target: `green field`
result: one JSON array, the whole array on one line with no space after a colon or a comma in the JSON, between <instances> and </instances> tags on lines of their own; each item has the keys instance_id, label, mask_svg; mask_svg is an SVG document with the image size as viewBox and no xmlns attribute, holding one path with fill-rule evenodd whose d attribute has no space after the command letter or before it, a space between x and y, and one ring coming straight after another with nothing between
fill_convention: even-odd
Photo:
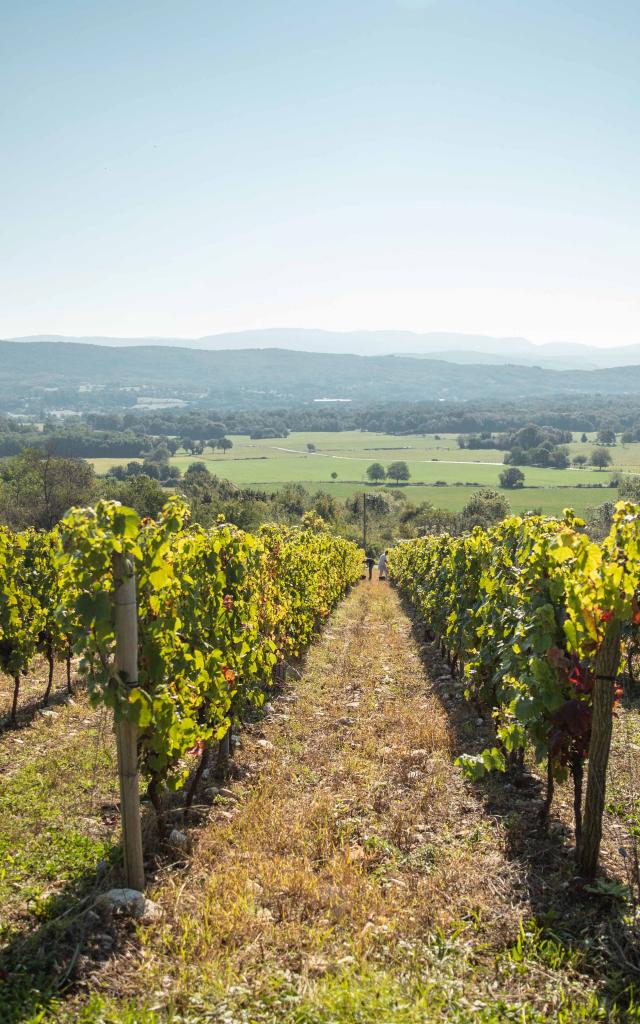
<instances>
[{"instance_id":1,"label":"green field","mask_svg":"<svg viewBox=\"0 0 640 1024\"><path fill-rule=\"evenodd\" d=\"M473 487L498 487L504 453L493 450L469 451L458 448L456 435L429 436L409 435L405 436L350 431L342 432L291 433L288 438L251 440L246 436L232 436L234 448L226 454L208 448L202 456L179 454L171 461L183 471L194 461L204 462L212 472L239 485L271 491L291 482L299 482L311 490L323 489L343 499L367 485L366 469L374 460L386 465L397 460L407 461L411 474L411 483L398 489L411 501L431 501L434 505L453 510L463 508ZM520 511L532 508L554 513L569 505L580 511L616 497L616 490L606 486L612 471L640 472L640 443L611 447L613 464L608 470L578 469L560 470L524 467L525 488L506 492L513 510ZM593 438L582 444L577 434L570 448L572 456L580 453L589 456L594 448ZM129 460L95 459L92 463L98 473L104 473L112 466ZM308 453L307 444L316 445L316 453ZM397 490L394 484L384 484L384 490ZM331 479L331 472L337 472L337 481Z\"/></svg>"}]
</instances>

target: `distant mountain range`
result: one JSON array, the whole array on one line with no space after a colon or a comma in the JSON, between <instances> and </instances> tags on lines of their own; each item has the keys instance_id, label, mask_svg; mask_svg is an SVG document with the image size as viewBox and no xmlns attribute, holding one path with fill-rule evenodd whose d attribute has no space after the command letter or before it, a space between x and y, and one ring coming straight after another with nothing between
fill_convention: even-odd
<instances>
[{"instance_id":1,"label":"distant mountain range","mask_svg":"<svg viewBox=\"0 0 640 1024\"><path fill-rule=\"evenodd\" d=\"M444 401L482 399L517 401L529 397L589 394L616 395L640 393L640 365L592 370L561 370L519 365L460 364L426 357L337 355L268 348L208 351L166 346L135 346L118 348L60 341L20 343L0 341L0 390L7 397L30 388L83 392L96 386L109 386L111 390L135 389L219 406L224 409L289 407L330 399L341 399L360 403L432 400Z\"/></svg>"},{"instance_id":2,"label":"distant mountain range","mask_svg":"<svg viewBox=\"0 0 640 1024\"><path fill-rule=\"evenodd\" d=\"M74 337L47 335L8 339L17 342L45 342L85 344L113 347L176 347L210 351L277 348L303 352L376 356L397 355L437 359L460 364L513 365L538 366L549 369L584 370L640 364L640 344L603 348L578 344L554 343L538 345L520 337L501 338L483 335L451 333L417 333L402 331L370 331L334 332L311 329L275 328L218 334L195 338L156 338Z\"/></svg>"}]
</instances>

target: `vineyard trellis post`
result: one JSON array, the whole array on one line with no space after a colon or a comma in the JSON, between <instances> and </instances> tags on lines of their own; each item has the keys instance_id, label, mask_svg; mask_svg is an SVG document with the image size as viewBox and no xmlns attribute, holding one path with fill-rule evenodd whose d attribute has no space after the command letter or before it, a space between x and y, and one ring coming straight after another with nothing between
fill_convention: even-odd
<instances>
[{"instance_id":1,"label":"vineyard trellis post","mask_svg":"<svg viewBox=\"0 0 640 1024\"><path fill-rule=\"evenodd\" d=\"M130 888L142 890L145 884L140 806L137 745L138 735L137 726L122 715L116 723L116 732L121 808L122 836L126 882ZM114 597L114 620L116 641L115 662L115 671L129 687L137 683L138 669L138 632L135 571L131 563L122 554L114 554L113 559Z\"/></svg>"},{"instance_id":2,"label":"vineyard trellis post","mask_svg":"<svg viewBox=\"0 0 640 1024\"><path fill-rule=\"evenodd\" d=\"M581 840L578 852L578 864L580 872L586 879L592 879L597 869L602 832L602 821L605 799L607 768L612 737L614 681L618 673L621 651L619 622L613 622L607 630L604 640L596 657L595 668L595 679L592 694L592 723L589 749L587 787Z\"/></svg>"}]
</instances>

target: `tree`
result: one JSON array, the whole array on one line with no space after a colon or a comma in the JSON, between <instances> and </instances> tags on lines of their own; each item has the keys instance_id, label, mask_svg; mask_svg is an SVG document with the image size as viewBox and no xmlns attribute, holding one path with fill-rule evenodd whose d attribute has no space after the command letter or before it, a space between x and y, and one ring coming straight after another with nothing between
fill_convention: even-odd
<instances>
[{"instance_id":1,"label":"tree","mask_svg":"<svg viewBox=\"0 0 640 1024\"><path fill-rule=\"evenodd\" d=\"M619 480L618 487L618 495L621 500L631 501L637 504L640 500L640 476L636 475L625 475Z\"/></svg>"},{"instance_id":2,"label":"tree","mask_svg":"<svg viewBox=\"0 0 640 1024\"><path fill-rule=\"evenodd\" d=\"M196 477L203 477L207 478L211 475L207 466L204 462L192 462L188 467L185 474L185 479Z\"/></svg>"},{"instance_id":3,"label":"tree","mask_svg":"<svg viewBox=\"0 0 640 1024\"><path fill-rule=\"evenodd\" d=\"M611 453L608 449L599 447L592 452L590 461L593 466L601 470L610 465L613 461Z\"/></svg>"},{"instance_id":4,"label":"tree","mask_svg":"<svg viewBox=\"0 0 640 1024\"><path fill-rule=\"evenodd\" d=\"M366 471L367 476L371 482L379 482L385 479L387 475L383 465L379 462L375 462L369 466Z\"/></svg>"},{"instance_id":5,"label":"tree","mask_svg":"<svg viewBox=\"0 0 640 1024\"><path fill-rule=\"evenodd\" d=\"M334 481L337 480L338 474L336 471L334 471L329 475L331 475L331 479Z\"/></svg>"},{"instance_id":6,"label":"tree","mask_svg":"<svg viewBox=\"0 0 640 1024\"><path fill-rule=\"evenodd\" d=\"M338 506L334 497L325 491L318 491L312 498L312 510L326 522L335 522L338 517Z\"/></svg>"},{"instance_id":7,"label":"tree","mask_svg":"<svg viewBox=\"0 0 640 1024\"><path fill-rule=\"evenodd\" d=\"M311 454L316 452L316 445L313 443L307 443L306 445L308 453Z\"/></svg>"},{"instance_id":8,"label":"tree","mask_svg":"<svg viewBox=\"0 0 640 1024\"><path fill-rule=\"evenodd\" d=\"M208 442L209 447L214 447L216 440L226 435L227 429L224 423L217 421L207 423L206 432L212 440Z\"/></svg>"},{"instance_id":9,"label":"tree","mask_svg":"<svg viewBox=\"0 0 640 1024\"><path fill-rule=\"evenodd\" d=\"M96 497L97 481L92 465L81 459L59 458L42 449L29 448L10 461L3 473L0 485L0 521L16 529L32 526L49 531L73 505L89 505Z\"/></svg>"},{"instance_id":10,"label":"tree","mask_svg":"<svg viewBox=\"0 0 640 1024\"><path fill-rule=\"evenodd\" d=\"M616 432L612 429L608 428L606 429L601 429L597 434L597 443L601 445L616 445Z\"/></svg>"},{"instance_id":11,"label":"tree","mask_svg":"<svg viewBox=\"0 0 640 1024\"><path fill-rule=\"evenodd\" d=\"M180 447L188 453L193 455L202 454L205 446L203 441L191 438L192 437L184 437L180 439Z\"/></svg>"},{"instance_id":12,"label":"tree","mask_svg":"<svg viewBox=\"0 0 640 1024\"><path fill-rule=\"evenodd\" d=\"M141 516L148 516L156 518L167 500L168 494L158 481L145 474L140 474L122 482L108 480L103 483L103 493L105 497L119 501L124 505L134 508Z\"/></svg>"},{"instance_id":13,"label":"tree","mask_svg":"<svg viewBox=\"0 0 640 1024\"><path fill-rule=\"evenodd\" d=\"M586 443L588 440L587 434L583 432L581 436L581 441L582 443Z\"/></svg>"},{"instance_id":14,"label":"tree","mask_svg":"<svg viewBox=\"0 0 640 1024\"><path fill-rule=\"evenodd\" d=\"M233 447L233 443L228 437L223 437L217 441L216 447L222 450L224 454Z\"/></svg>"},{"instance_id":15,"label":"tree","mask_svg":"<svg viewBox=\"0 0 640 1024\"><path fill-rule=\"evenodd\" d=\"M298 483L290 483L282 487L276 496L277 504L281 506L289 515L298 516L302 516L309 506L309 495L303 486Z\"/></svg>"},{"instance_id":16,"label":"tree","mask_svg":"<svg viewBox=\"0 0 640 1024\"><path fill-rule=\"evenodd\" d=\"M143 459L155 462L168 462L171 456L171 453L169 447L164 442L156 445L147 452L143 452Z\"/></svg>"},{"instance_id":17,"label":"tree","mask_svg":"<svg viewBox=\"0 0 640 1024\"><path fill-rule=\"evenodd\" d=\"M559 469L564 469L568 467L570 463L570 458L568 449L562 446L554 449L549 455L548 463L551 467Z\"/></svg>"},{"instance_id":18,"label":"tree","mask_svg":"<svg viewBox=\"0 0 640 1024\"><path fill-rule=\"evenodd\" d=\"M143 471L152 478L163 479L167 479L169 472L169 467L170 451L166 445L159 445L144 455Z\"/></svg>"},{"instance_id":19,"label":"tree","mask_svg":"<svg viewBox=\"0 0 640 1024\"><path fill-rule=\"evenodd\" d=\"M514 466L507 468L499 474L500 484L503 488L512 489L521 488L524 483L525 475L521 470Z\"/></svg>"},{"instance_id":20,"label":"tree","mask_svg":"<svg viewBox=\"0 0 640 1024\"><path fill-rule=\"evenodd\" d=\"M477 525L486 528L500 521L509 515L510 507L506 497L494 489L483 489L474 493L462 510L461 516L464 527L469 529Z\"/></svg>"},{"instance_id":21,"label":"tree","mask_svg":"<svg viewBox=\"0 0 640 1024\"><path fill-rule=\"evenodd\" d=\"M402 461L395 461L387 467L387 476L395 481L397 486L400 481L407 482L410 478L410 471L406 462Z\"/></svg>"},{"instance_id":22,"label":"tree","mask_svg":"<svg viewBox=\"0 0 640 1024\"><path fill-rule=\"evenodd\" d=\"M588 456L580 454L573 457L573 464L579 468L582 468L588 461Z\"/></svg>"}]
</instances>

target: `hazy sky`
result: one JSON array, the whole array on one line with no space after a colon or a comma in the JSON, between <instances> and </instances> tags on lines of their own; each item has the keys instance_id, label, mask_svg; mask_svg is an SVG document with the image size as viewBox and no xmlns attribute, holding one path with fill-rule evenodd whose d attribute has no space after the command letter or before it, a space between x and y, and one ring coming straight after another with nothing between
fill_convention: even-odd
<instances>
[{"instance_id":1,"label":"hazy sky","mask_svg":"<svg viewBox=\"0 0 640 1024\"><path fill-rule=\"evenodd\" d=\"M640 2L631 0L156 0L1 0L0 337L39 333L191 336L252 327L394 328L525 335L534 341L582 341L606 345L640 340Z\"/></svg>"}]
</instances>

